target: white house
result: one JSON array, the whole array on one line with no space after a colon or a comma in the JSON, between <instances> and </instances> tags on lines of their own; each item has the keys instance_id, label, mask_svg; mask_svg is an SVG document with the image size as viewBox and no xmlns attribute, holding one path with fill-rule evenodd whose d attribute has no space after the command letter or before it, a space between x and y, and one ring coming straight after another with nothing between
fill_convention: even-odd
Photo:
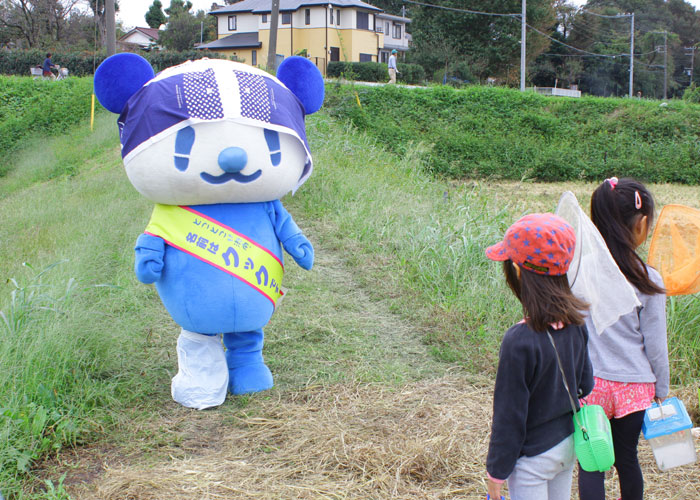
<instances>
[{"instance_id":1,"label":"white house","mask_svg":"<svg viewBox=\"0 0 700 500\"><path fill-rule=\"evenodd\" d=\"M137 46L143 49L149 49L157 46L159 39L159 30L154 28L135 27L123 36L119 38L118 42L121 44L133 46Z\"/></svg>"}]
</instances>

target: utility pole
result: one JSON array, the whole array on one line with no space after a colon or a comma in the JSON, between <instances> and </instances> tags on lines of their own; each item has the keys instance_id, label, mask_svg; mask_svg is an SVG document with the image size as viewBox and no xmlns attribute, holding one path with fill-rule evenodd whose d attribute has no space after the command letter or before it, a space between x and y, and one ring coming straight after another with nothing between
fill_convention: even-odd
<instances>
[{"instance_id":1,"label":"utility pole","mask_svg":"<svg viewBox=\"0 0 700 500\"><path fill-rule=\"evenodd\" d=\"M632 98L633 96L633 91L634 69L634 12L631 15L631 25L630 34L631 38L630 45L630 61L629 90L629 97Z\"/></svg>"},{"instance_id":2,"label":"utility pole","mask_svg":"<svg viewBox=\"0 0 700 500\"><path fill-rule=\"evenodd\" d=\"M691 59L690 71L689 76L690 77L689 81L689 85L693 85L694 67L695 50L696 46L692 46L690 47L685 47L685 51L690 51L690 53L686 52L686 55L690 55Z\"/></svg>"},{"instance_id":3,"label":"utility pole","mask_svg":"<svg viewBox=\"0 0 700 500\"><path fill-rule=\"evenodd\" d=\"M116 39L115 16L115 9L114 0L105 0L105 23L106 31L105 35L106 39L106 54L108 57L116 53Z\"/></svg>"},{"instance_id":4,"label":"utility pole","mask_svg":"<svg viewBox=\"0 0 700 500\"><path fill-rule=\"evenodd\" d=\"M664 100L668 99L667 98L667 84L668 82L667 75L667 33L666 31L663 32L664 36Z\"/></svg>"},{"instance_id":5,"label":"utility pole","mask_svg":"<svg viewBox=\"0 0 700 500\"><path fill-rule=\"evenodd\" d=\"M276 52L277 36L279 16L279 12L280 0L272 0L272 4L270 25L270 29L267 65L268 69L274 72L276 69Z\"/></svg>"},{"instance_id":6,"label":"utility pole","mask_svg":"<svg viewBox=\"0 0 700 500\"><path fill-rule=\"evenodd\" d=\"M522 0L521 28L521 57L520 80L520 90L523 91L525 90L526 62L526 0Z\"/></svg>"}]
</instances>

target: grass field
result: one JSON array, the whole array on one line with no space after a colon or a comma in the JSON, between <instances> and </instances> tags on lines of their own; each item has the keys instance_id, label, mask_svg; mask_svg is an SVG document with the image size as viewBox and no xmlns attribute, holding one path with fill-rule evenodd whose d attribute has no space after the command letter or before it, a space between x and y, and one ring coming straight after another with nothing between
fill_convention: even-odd
<instances>
[{"instance_id":1,"label":"grass field","mask_svg":"<svg viewBox=\"0 0 700 500\"><path fill-rule=\"evenodd\" d=\"M290 290L266 331L265 357L275 376L276 388L264 394L230 398L221 408L199 413L179 407L170 400L169 381L177 367L174 346L178 328L164 310L153 288L138 283L133 274L133 243L147 223L152 206L130 186L121 166L114 116L99 115L94 133L82 124L63 137L35 139L48 152L64 152L74 167L57 175L51 174L67 162L50 153L37 158L34 145L21 152L0 183L0 271L0 309L9 320L0 324L0 489L8 499L127 498L154 499L258 497L263 498L482 498L491 386L500 335L520 317L519 305L507 290L499 267L483 258L484 246L496 242L513 219L528 211L553 210L562 191L571 189L585 205L595 184L435 180L419 167L425 144L415 143L399 157L372 138L323 113L308 119L309 138L317 169L298 194L283 201L315 246L318 261L310 273L288 264L285 284ZM674 388L697 417L699 297L679 297L669 307L669 330ZM693 467L662 474L655 471L648 447L642 449L649 499L667 499L669 481L675 485L676 498L697 498L700 475ZM700 187L650 185L659 203L680 202L699 208Z\"/></svg>"}]
</instances>

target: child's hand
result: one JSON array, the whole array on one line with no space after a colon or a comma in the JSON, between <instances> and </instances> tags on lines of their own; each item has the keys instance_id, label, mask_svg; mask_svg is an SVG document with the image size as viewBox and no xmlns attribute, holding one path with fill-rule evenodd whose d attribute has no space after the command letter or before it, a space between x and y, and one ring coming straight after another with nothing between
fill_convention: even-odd
<instances>
[{"instance_id":1,"label":"child's hand","mask_svg":"<svg viewBox=\"0 0 700 500\"><path fill-rule=\"evenodd\" d=\"M488 491L487 500L492 499L505 499L501 495L501 491L502 483L493 482L490 478L488 481Z\"/></svg>"}]
</instances>

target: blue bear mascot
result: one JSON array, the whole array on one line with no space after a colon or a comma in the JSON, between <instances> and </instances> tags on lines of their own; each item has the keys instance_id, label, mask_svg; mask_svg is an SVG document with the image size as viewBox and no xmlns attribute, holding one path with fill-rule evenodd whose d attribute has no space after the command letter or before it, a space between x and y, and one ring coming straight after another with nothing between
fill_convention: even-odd
<instances>
[{"instance_id":1,"label":"blue bear mascot","mask_svg":"<svg viewBox=\"0 0 700 500\"><path fill-rule=\"evenodd\" d=\"M308 60L297 56L284 59L275 77L254 67L226 60L202 59L171 67L155 75L149 63L139 55L124 53L108 57L95 72L95 92L102 106L117 114L124 167L132 186L155 204L151 220L135 244L135 273L140 282L154 284L167 311L182 328L177 345L179 371L171 382L173 399L184 406L201 409L223 404L227 392L242 394L266 390L273 386L272 374L262 359L263 331L282 295L283 247L303 269L311 269L315 255L312 246L279 200L288 192L294 192L311 175L312 163L305 132L304 115L316 112L323 104L324 86L320 71Z\"/></svg>"}]
</instances>

